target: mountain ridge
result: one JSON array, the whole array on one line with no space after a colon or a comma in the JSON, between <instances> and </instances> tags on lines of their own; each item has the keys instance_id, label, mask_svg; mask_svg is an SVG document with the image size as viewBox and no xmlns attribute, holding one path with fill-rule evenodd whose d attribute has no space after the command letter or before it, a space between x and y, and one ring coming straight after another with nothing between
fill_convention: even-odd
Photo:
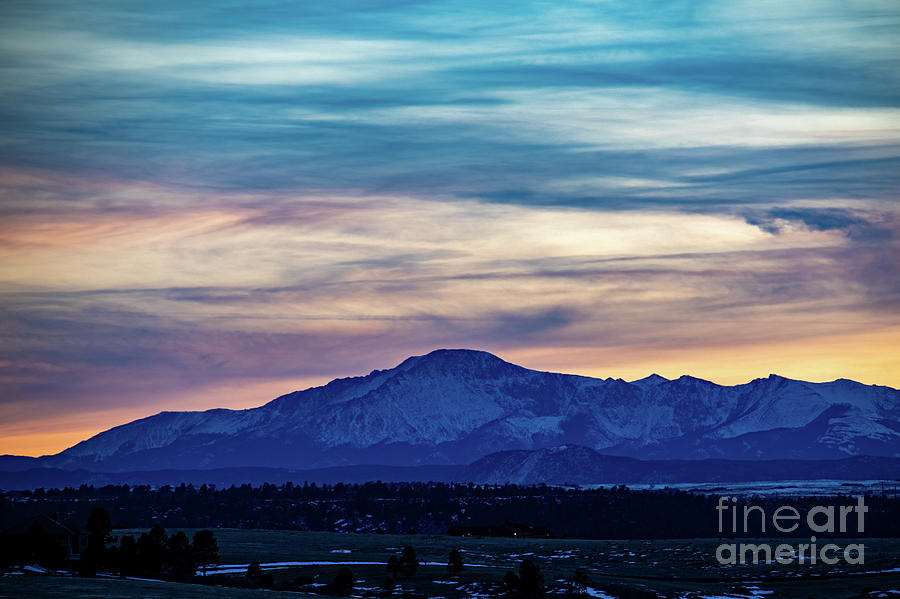
<instances>
[{"instance_id":1,"label":"mountain ridge","mask_svg":"<svg viewBox=\"0 0 900 599\"><path fill-rule=\"evenodd\" d=\"M900 480L900 458L856 456L833 460L771 460L762 462L745 460L639 460L625 457L604 455L586 447L567 445L536 450L507 450L485 456L468 465L387 466L375 464L366 464L299 470L259 466L194 470L160 469L147 471L97 472L51 468L33 468L11 471L0 470L0 489L7 491L39 488L76 488L84 484L100 487L111 484L148 485L154 486L188 484L194 485L213 484L219 487L248 484L318 483L413 482L446 482L492 484L568 484L575 485L753 483L803 480L836 481Z\"/></svg>"},{"instance_id":2,"label":"mountain ridge","mask_svg":"<svg viewBox=\"0 0 900 599\"><path fill-rule=\"evenodd\" d=\"M446 349L408 358L392 369L374 370L367 375L335 379L327 384L285 394L257 407L240 410L215 409L199 412L163 412L108 429L55 455L36 458L43 467L105 471L148 470L163 462L174 468L201 469L260 465L291 468L317 468L377 462L397 466L469 463L493 452L515 449L534 450L565 444L584 446L608 454L637 458L832 459L856 455L900 456L900 391L841 379L826 383L813 383L772 375L739 385L724 386L686 375L670 380L655 374L633 382L530 370L483 351Z\"/></svg>"},{"instance_id":3,"label":"mountain ridge","mask_svg":"<svg viewBox=\"0 0 900 599\"><path fill-rule=\"evenodd\" d=\"M764 482L798 480L844 480L848 481L894 479L900 478L900 458L865 456L854 456L836 460L795 460L787 459L762 461L705 459L701 460L641 460L620 456L603 455L589 448L577 446L563 446L536 450L512 450L488 455L467 466L458 476L477 483L498 484L512 483L529 485L541 483L583 485L608 484L660 484Z\"/></svg>"}]
</instances>

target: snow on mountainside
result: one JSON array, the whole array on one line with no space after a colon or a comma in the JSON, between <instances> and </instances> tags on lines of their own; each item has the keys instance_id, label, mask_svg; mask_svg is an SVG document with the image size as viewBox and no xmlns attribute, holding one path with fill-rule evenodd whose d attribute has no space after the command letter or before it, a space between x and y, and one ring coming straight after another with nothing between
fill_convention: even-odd
<instances>
[{"instance_id":1,"label":"snow on mountainside","mask_svg":"<svg viewBox=\"0 0 900 599\"><path fill-rule=\"evenodd\" d=\"M860 454L900 456L900 391L843 380L826 383L810 383L774 376L728 387L687 376L672 380L655 375L633 382L532 371L506 362L486 352L466 350L438 350L426 355L411 357L393 369L372 371L368 376L338 379L324 386L291 393L254 409L195 412L166 412L110 429L41 462L47 466L114 471L159 468L204 468L260 465L297 468L369 463L402 465L468 463L492 452L573 444L623 456L675 458L834 458Z\"/></svg>"}]
</instances>

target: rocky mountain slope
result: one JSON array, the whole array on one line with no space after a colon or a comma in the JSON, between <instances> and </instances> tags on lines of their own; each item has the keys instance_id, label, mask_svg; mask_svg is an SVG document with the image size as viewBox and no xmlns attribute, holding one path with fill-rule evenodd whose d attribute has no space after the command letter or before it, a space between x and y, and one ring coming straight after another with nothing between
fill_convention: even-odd
<instances>
[{"instance_id":1,"label":"rocky mountain slope","mask_svg":"<svg viewBox=\"0 0 900 599\"><path fill-rule=\"evenodd\" d=\"M374 371L366 376L333 380L327 385L287 394L255 409L193 412L165 412L110 429L57 454L38 459L39 466L98 471L152 470L160 467L193 469L252 466L308 468L358 464L414 465L423 464L467 464L494 452L518 449L533 450L568 444L631 458L696 459L829 459L860 455L900 457L900 391L841 379L827 383L811 383L774 376L735 386L722 386L686 375L671 381L655 375L635 382L541 372L510 364L486 352L466 350L441 350L410 358L394 368Z\"/></svg>"}]
</instances>

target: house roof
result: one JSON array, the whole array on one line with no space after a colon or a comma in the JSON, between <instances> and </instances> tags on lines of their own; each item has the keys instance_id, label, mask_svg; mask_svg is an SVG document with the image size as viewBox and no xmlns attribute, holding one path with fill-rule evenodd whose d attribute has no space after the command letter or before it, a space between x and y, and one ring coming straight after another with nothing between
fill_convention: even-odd
<instances>
[{"instance_id":1,"label":"house roof","mask_svg":"<svg viewBox=\"0 0 900 599\"><path fill-rule=\"evenodd\" d=\"M6 533L17 534L27 533L35 524L39 524L44 534L55 535L60 535L64 534L69 535L79 532L77 527L72 528L49 516L39 516L21 522L5 531Z\"/></svg>"}]
</instances>

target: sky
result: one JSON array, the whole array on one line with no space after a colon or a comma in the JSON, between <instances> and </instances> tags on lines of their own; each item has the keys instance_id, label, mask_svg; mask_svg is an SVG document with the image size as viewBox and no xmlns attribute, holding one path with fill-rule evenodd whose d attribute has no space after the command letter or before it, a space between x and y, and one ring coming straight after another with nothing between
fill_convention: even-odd
<instances>
[{"instance_id":1,"label":"sky","mask_svg":"<svg viewBox=\"0 0 900 599\"><path fill-rule=\"evenodd\" d=\"M5 0L0 6L0 454L52 454L109 427L164 410L253 407L290 391L382 368L437 348L480 348L527 367L630 380L655 373L738 384L773 373L816 382L844 378L900 388L900 4L892 0L506 2L379 0L174 2Z\"/></svg>"}]
</instances>

